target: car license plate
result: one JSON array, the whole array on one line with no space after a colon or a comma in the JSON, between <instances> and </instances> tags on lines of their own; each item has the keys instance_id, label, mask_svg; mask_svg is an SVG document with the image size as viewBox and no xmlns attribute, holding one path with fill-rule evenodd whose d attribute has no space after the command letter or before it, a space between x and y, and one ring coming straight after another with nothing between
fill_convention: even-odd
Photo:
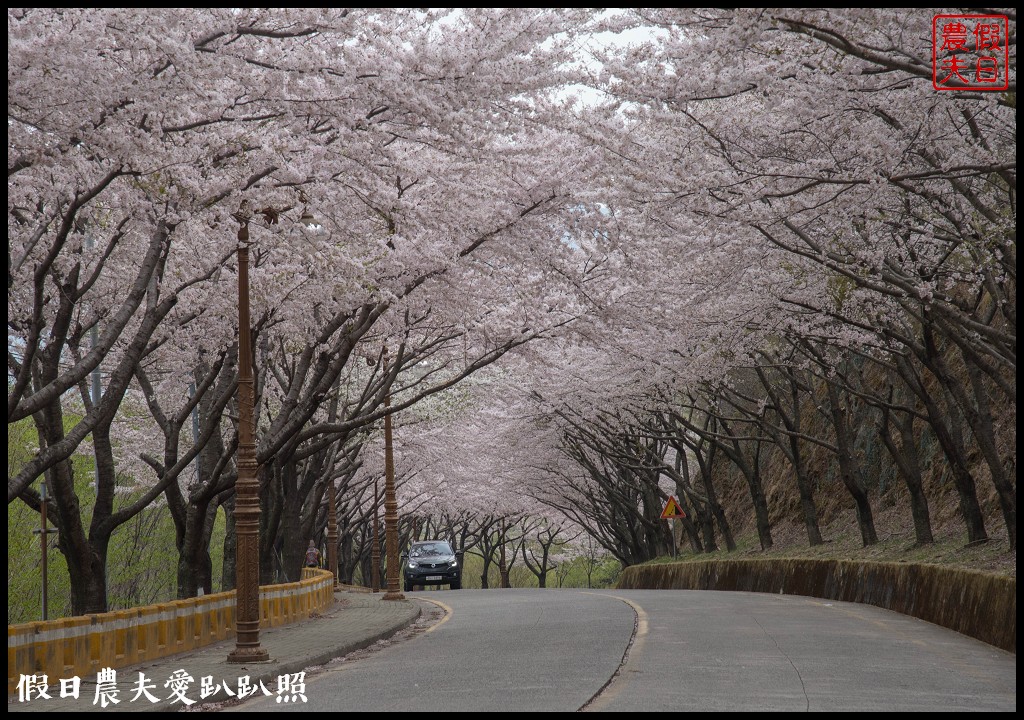
<instances>
[{"instance_id":1,"label":"car license plate","mask_svg":"<svg viewBox=\"0 0 1024 720\"><path fill-rule=\"evenodd\" d=\"M442 576L427 576L426 579L428 581L437 581L442 580Z\"/></svg>"}]
</instances>

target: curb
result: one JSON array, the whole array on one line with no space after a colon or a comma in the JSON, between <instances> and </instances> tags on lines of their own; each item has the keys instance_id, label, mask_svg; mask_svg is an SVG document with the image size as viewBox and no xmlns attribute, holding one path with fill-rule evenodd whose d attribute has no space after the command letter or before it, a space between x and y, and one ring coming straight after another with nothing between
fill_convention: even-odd
<instances>
[{"instance_id":1,"label":"curb","mask_svg":"<svg viewBox=\"0 0 1024 720\"><path fill-rule=\"evenodd\" d=\"M389 638L411 625L421 616L423 609L421 603L405 602L385 614L394 614L391 618L370 618L363 625L353 617L345 632L346 639L340 638L333 643L320 644L331 635L331 622L347 623L343 618L345 607L337 605L319 618L311 618L301 623L328 623L310 634L308 626L299 630L301 649L297 650L293 640L290 650L283 649L280 657L272 656L268 662L235 665L239 675L249 674L251 685L259 686L262 681L267 689L273 689L278 677L299 673L313 666L323 666L330 661ZM48 703L37 699L32 706L13 702L16 696L8 695L8 711L21 712L156 712L211 711L203 706L223 705L225 710L242 707L236 698L227 698L219 692L204 699L190 692L189 697L194 702L186 707L177 699L164 698L155 703L124 703L101 710L96 704L86 705L90 689L85 690L82 701ZM209 664L210 652L226 658L231 640L218 643L180 655L181 663L187 667L191 659L197 660L200 665ZM174 656L168 656L158 661L165 666ZM346 593L342 591L335 595L336 600L343 598ZM289 632L287 625L272 630ZM309 635L309 642L302 640L304 632Z\"/></svg>"},{"instance_id":2,"label":"curb","mask_svg":"<svg viewBox=\"0 0 1024 720\"><path fill-rule=\"evenodd\" d=\"M268 662L253 667L253 683L262 682L270 685L281 675L301 672L311 666L323 665L337 658L370 646L381 640L387 639L416 621L422 613L422 608L417 604L410 616L392 625L369 636L298 659L285 661L278 663L273 658ZM164 701L145 708L147 712L177 712L182 710L180 704ZM202 705L224 703L224 700L212 697L204 700L198 700L189 708L194 711Z\"/></svg>"}]
</instances>

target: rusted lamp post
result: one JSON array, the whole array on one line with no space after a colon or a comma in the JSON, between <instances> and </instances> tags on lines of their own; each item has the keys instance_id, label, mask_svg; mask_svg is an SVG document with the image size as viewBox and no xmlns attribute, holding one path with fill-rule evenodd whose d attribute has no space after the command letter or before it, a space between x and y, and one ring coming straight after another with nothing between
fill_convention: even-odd
<instances>
[{"instance_id":1,"label":"rusted lamp post","mask_svg":"<svg viewBox=\"0 0 1024 720\"><path fill-rule=\"evenodd\" d=\"M335 586L339 585L338 551L337 547L338 539L338 530L336 508L336 492L333 477L329 481L327 496L328 508L327 537L328 549L328 569L333 573Z\"/></svg>"},{"instance_id":2,"label":"rusted lamp post","mask_svg":"<svg viewBox=\"0 0 1024 720\"><path fill-rule=\"evenodd\" d=\"M373 514L373 542L371 554L371 588L373 593L379 592L381 588L380 577L380 548L379 525L379 513L378 500L379 496L377 480L375 478L374 483Z\"/></svg>"},{"instance_id":3,"label":"rusted lamp post","mask_svg":"<svg viewBox=\"0 0 1024 720\"><path fill-rule=\"evenodd\" d=\"M250 325L249 294L249 215L235 215L240 225L238 232L238 294L239 328L238 350L239 362L238 398L239 410L239 440L236 458L237 472L235 510L236 539L236 647L228 656L227 661L233 663L269 661L269 653L260 645L259 634L260 616L259 593L259 507L257 471L254 437L254 393Z\"/></svg>"},{"instance_id":4,"label":"rusted lamp post","mask_svg":"<svg viewBox=\"0 0 1024 720\"><path fill-rule=\"evenodd\" d=\"M398 512L395 486L392 429L392 422L390 409L390 391L385 397L385 407L388 411L384 418L385 440L385 521L387 576L387 592L383 595L382 600L405 600L404 594L400 591L399 582L400 561L398 547Z\"/></svg>"}]
</instances>

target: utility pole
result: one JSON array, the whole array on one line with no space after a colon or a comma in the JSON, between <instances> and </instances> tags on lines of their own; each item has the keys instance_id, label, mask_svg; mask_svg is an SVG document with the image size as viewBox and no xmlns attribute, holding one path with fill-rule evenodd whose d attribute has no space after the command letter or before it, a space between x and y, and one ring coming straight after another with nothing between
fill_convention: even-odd
<instances>
[{"instance_id":1,"label":"utility pole","mask_svg":"<svg viewBox=\"0 0 1024 720\"><path fill-rule=\"evenodd\" d=\"M40 496L41 500L40 512L41 520L41 528L33 530L33 534L39 534L41 539L41 569L42 573L41 594L41 619L44 621L48 620L48 534L57 533L58 529L49 529L47 519L47 487L45 479L41 486Z\"/></svg>"}]
</instances>

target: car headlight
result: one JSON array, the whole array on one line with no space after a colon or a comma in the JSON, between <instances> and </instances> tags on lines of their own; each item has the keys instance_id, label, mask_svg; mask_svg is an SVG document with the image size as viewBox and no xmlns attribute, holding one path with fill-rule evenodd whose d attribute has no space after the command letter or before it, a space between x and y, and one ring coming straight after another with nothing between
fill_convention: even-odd
<instances>
[{"instance_id":1,"label":"car headlight","mask_svg":"<svg viewBox=\"0 0 1024 720\"><path fill-rule=\"evenodd\" d=\"M457 560L454 560L450 561L450 565L453 569L454 568L458 567L458 563Z\"/></svg>"},{"instance_id":2,"label":"car headlight","mask_svg":"<svg viewBox=\"0 0 1024 720\"><path fill-rule=\"evenodd\" d=\"M408 561L408 568L410 569L414 569L418 566L416 562L412 561Z\"/></svg>"}]
</instances>

